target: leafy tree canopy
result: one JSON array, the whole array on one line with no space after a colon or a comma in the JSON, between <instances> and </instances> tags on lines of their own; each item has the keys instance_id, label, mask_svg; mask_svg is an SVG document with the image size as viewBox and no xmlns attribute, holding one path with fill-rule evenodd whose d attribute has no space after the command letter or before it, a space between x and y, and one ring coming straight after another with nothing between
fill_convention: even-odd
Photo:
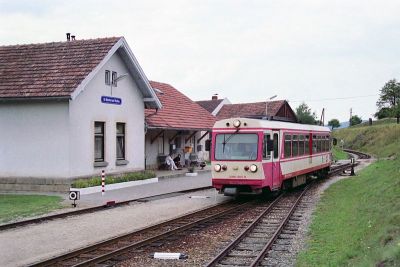
<instances>
[{"instance_id":1,"label":"leafy tree canopy","mask_svg":"<svg viewBox=\"0 0 400 267\"><path fill-rule=\"evenodd\" d=\"M311 108L307 107L309 106L303 102L303 103L299 105L296 109L296 115L298 119L298 122L302 124L316 124L316 117L315 112L311 113Z\"/></svg>"},{"instance_id":2,"label":"leafy tree canopy","mask_svg":"<svg viewBox=\"0 0 400 267\"><path fill-rule=\"evenodd\" d=\"M362 121L362 120L359 116L355 115L351 117L350 122L350 126L353 126L361 123Z\"/></svg>"},{"instance_id":3,"label":"leafy tree canopy","mask_svg":"<svg viewBox=\"0 0 400 267\"><path fill-rule=\"evenodd\" d=\"M395 79L393 79L388 81L380 91L380 96L377 102L378 112L374 115L379 119L395 116L400 116L399 110L400 100L400 83Z\"/></svg>"},{"instance_id":4,"label":"leafy tree canopy","mask_svg":"<svg viewBox=\"0 0 400 267\"><path fill-rule=\"evenodd\" d=\"M336 128L340 127L340 123L338 119L331 119L328 123L328 125L332 127L332 131L335 127Z\"/></svg>"}]
</instances>

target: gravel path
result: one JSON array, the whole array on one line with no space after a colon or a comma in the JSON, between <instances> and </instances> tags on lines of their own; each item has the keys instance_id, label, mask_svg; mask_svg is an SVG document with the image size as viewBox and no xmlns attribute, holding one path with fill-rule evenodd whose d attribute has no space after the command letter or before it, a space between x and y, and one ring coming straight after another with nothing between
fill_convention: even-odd
<instances>
[{"instance_id":1,"label":"gravel path","mask_svg":"<svg viewBox=\"0 0 400 267\"><path fill-rule=\"evenodd\" d=\"M81 215L30 226L7 230L0 232L0 266L4 267L11 266L23 266L41 260L45 259L107 239L149 226L178 216L193 211L222 202L226 201L230 198L216 194L216 189L211 189L192 193L185 195L143 203L134 203L128 206L125 206L90 214ZM188 198L191 196L206 196L209 198Z\"/></svg>"}]
</instances>

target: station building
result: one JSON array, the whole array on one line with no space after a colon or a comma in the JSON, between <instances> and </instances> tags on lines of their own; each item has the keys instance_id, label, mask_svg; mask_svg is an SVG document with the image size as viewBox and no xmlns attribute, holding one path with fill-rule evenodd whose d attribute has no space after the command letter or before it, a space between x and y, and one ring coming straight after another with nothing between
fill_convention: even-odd
<instances>
[{"instance_id":1,"label":"station building","mask_svg":"<svg viewBox=\"0 0 400 267\"><path fill-rule=\"evenodd\" d=\"M160 167L168 154L181 155L181 165L187 165L190 161L195 160L203 161L209 158L205 157L203 140L209 139L209 135L216 120L210 113L170 84L153 81L150 81L151 86L155 89L157 97L161 101L163 108L159 110L150 109L146 109L146 141L145 145L146 149L146 168L152 169L156 169Z\"/></svg>"},{"instance_id":2,"label":"station building","mask_svg":"<svg viewBox=\"0 0 400 267\"><path fill-rule=\"evenodd\" d=\"M69 191L69 182L72 178L98 176L103 168L108 173L120 173L145 169L145 108L160 110L162 105L128 45L123 37L86 40L69 40L65 42L58 42L39 44L0 46L0 190Z\"/></svg>"}]
</instances>

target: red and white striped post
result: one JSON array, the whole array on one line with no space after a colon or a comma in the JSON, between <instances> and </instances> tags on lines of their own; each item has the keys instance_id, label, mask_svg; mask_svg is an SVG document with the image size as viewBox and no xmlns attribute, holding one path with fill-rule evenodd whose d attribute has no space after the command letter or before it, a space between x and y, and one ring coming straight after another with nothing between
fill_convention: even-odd
<instances>
[{"instance_id":1,"label":"red and white striped post","mask_svg":"<svg viewBox=\"0 0 400 267\"><path fill-rule=\"evenodd\" d=\"M102 170L101 178L102 184L101 182L102 186L102 197L105 193L105 172L106 171Z\"/></svg>"}]
</instances>

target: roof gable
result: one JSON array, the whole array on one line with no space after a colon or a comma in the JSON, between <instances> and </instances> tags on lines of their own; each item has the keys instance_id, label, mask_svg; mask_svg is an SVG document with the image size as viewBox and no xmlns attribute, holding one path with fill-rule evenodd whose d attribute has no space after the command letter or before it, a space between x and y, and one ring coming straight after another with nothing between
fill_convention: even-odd
<instances>
[{"instance_id":1,"label":"roof gable","mask_svg":"<svg viewBox=\"0 0 400 267\"><path fill-rule=\"evenodd\" d=\"M210 100L196 101L197 105L198 104L211 113L216 109L223 100L224 99L216 99L214 100Z\"/></svg>"},{"instance_id":2,"label":"roof gable","mask_svg":"<svg viewBox=\"0 0 400 267\"><path fill-rule=\"evenodd\" d=\"M231 104L227 104L223 106L217 115L218 120L236 117L245 117L254 118L270 116L275 117L280 115L280 110L284 107L288 112L284 113L289 117L287 118L292 118L293 122L297 120L289 104L284 100L277 100L279 101L257 102L251 103ZM267 109L268 114L265 113Z\"/></svg>"},{"instance_id":3,"label":"roof gable","mask_svg":"<svg viewBox=\"0 0 400 267\"><path fill-rule=\"evenodd\" d=\"M161 108L161 104L151 87L144 73L123 37L112 37L87 40L77 40L66 42L58 42L39 44L4 46L0 46L0 100L17 99L38 99L67 98L75 99L112 55L117 53L121 56L128 68L132 76L146 101L146 106L154 108Z\"/></svg>"},{"instance_id":4,"label":"roof gable","mask_svg":"<svg viewBox=\"0 0 400 267\"><path fill-rule=\"evenodd\" d=\"M145 111L147 124L149 128L177 129L181 130L185 129L200 130L207 130L212 128L215 122L215 118L206 110L183 94L169 84L152 81L150 81L151 86L159 91L157 95L163 105L163 109L157 110L146 109Z\"/></svg>"}]
</instances>

